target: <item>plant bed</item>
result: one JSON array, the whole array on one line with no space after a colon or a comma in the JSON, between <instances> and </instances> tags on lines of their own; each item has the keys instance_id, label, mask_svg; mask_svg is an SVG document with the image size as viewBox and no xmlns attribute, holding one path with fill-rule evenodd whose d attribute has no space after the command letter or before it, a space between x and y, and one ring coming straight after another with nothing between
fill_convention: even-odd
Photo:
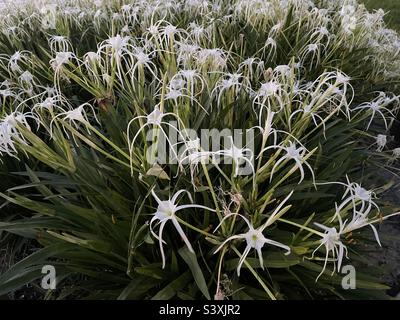
<instances>
[{"instance_id":1,"label":"plant bed","mask_svg":"<svg viewBox=\"0 0 400 320\"><path fill-rule=\"evenodd\" d=\"M126 1L67 1L38 4L29 1L20 3L16 11L3 4L0 38L0 96L3 108L0 123L0 150L2 161L0 239L5 244L10 234L35 246L30 255L16 255L16 261L0 273L0 295L18 299L28 296L19 290L33 285L39 293L28 298L64 299L346 299L388 298L386 292L392 283L385 276L387 269L368 258L392 244L379 236L380 226L399 214L398 200L386 196L395 182L400 151L390 134L399 108L400 38L396 32L386 28L381 11L371 13L355 1L255 1ZM49 266L58 275L54 286L39 288Z\"/></svg>"}]
</instances>

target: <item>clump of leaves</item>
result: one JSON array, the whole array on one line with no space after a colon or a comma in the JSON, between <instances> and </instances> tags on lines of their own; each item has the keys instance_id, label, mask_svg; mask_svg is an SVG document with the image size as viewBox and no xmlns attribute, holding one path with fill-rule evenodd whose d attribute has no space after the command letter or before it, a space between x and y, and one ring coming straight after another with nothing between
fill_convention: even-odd
<instances>
[{"instance_id":1,"label":"clump of leaves","mask_svg":"<svg viewBox=\"0 0 400 320\"><path fill-rule=\"evenodd\" d=\"M227 299L296 299L300 298L381 296L386 287L373 276L379 269L362 273L368 246L381 244L376 225L397 213L394 205L381 202L378 197L391 186L373 173L378 168L393 170L400 152L389 148L388 132L398 109L399 36L384 27L381 12L370 13L354 1L256 1L128 1L124 5L111 1L75 1L49 2L49 10L39 10L34 3L24 3L10 16L5 9L0 30L0 94L3 108L0 126L0 151L5 161L16 161L22 168L11 172L5 165L7 174L19 178L2 188L3 208L24 208L19 215L8 215L0 224L0 231L36 240L41 248L15 264L0 276L0 296L40 279L42 267L51 263L57 270L57 291L48 291L46 298L149 299ZM348 262L357 267L357 290L342 291L342 266ZM247 141L239 145L233 130L239 130Z\"/></svg>"}]
</instances>

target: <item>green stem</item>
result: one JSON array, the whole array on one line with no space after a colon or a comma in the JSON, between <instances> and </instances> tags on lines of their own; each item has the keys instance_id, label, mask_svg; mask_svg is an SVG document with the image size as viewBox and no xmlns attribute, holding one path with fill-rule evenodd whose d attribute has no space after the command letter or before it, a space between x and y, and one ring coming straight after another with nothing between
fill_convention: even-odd
<instances>
[{"instance_id":1,"label":"green stem","mask_svg":"<svg viewBox=\"0 0 400 320\"><path fill-rule=\"evenodd\" d=\"M296 223L282 218L279 218L276 220L290 224L302 229L306 230L310 232L318 235L322 237L324 236L324 234L320 232L310 228Z\"/></svg>"},{"instance_id":2,"label":"green stem","mask_svg":"<svg viewBox=\"0 0 400 320\"><path fill-rule=\"evenodd\" d=\"M244 263L246 266L254 276L266 292L270 299L273 300L277 300L273 293L270 290L258 274L245 259L244 262ZM232 248L239 257L239 258L241 257L241 253L237 250L235 246L232 246Z\"/></svg>"},{"instance_id":3,"label":"green stem","mask_svg":"<svg viewBox=\"0 0 400 320\"><path fill-rule=\"evenodd\" d=\"M220 210L218 205L218 201L212 184L211 180L209 176L207 168L204 162L201 162L206 179L211 192L215 207L216 207L216 212L220 221L222 221L222 218ZM225 228L223 224L222 227L223 233L225 230Z\"/></svg>"},{"instance_id":4,"label":"green stem","mask_svg":"<svg viewBox=\"0 0 400 320\"><path fill-rule=\"evenodd\" d=\"M177 216L175 216L178 222L197 232L202 234L206 236L215 239L219 239L216 236L205 231L195 227L187 222L181 219Z\"/></svg>"}]
</instances>

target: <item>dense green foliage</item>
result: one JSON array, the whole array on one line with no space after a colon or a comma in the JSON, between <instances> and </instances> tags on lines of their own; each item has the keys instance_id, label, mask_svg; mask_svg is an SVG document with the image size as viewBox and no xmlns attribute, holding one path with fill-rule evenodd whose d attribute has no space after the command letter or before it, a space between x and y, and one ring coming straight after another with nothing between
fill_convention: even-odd
<instances>
[{"instance_id":1,"label":"dense green foliage","mask_svg":"<svg viewBox=\"0 0 400 320\"><path fill-rule=\"evenodd\" d=\"M78 1L68 0L36 5L32 2L21 2L16 9L3 9L0 24L0 99L2 106L0 149L2 160L0 239L2 244L27 242L38 249L6 269L0 276L0 297L29 284L39 284L43 265L55 265L57 272L57 290L42 291L45 298L148 299L275 299L384 297L385 284L378 279L382 271L376 266L368 266L367 253L378 246L379 240L375 227L397 210L396 205L379 199L392 183L376 174L377 170L394 170L400 153L389 141L389 131L399 103L399 35L385 27L381 12L371 13L354 1L260 1ZM243 132L255 126L254 149L248 151L243 145L225 146L220 140L217 151L203 150L187 133L187 129L239 129ZM149 155L158 156L145 136L151 127L153 140L159 143L170 128L182 138L183 153L166 163L149 161ZM357 270L357 290L342 290L340 266L351 263ZM252 162L251 174L240 175L238 167ZM232 163L217 163L216 158L222 155L231 159Z\"/></svg>"},{"instance_id":2,"label":"dense green foliage","mask_svg":"<svg viewBox=\"0 0 400 320\"><path fill-rule=\"evenodd\" d=\"M365 3L366 7L370 10L377 10L382 9L386 12L385 16L385 20L391 28L393 28L397 30L400 30L400 2L396 0L364 0L361 2Z\"/></svg>"}]
</instances>

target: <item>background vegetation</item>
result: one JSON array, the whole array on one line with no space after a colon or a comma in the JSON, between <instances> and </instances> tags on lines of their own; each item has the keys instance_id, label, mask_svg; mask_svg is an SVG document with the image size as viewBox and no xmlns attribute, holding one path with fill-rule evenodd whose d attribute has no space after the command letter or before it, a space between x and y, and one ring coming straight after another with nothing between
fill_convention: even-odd
<instances>
[{"instance_id":1,"label":"background vegetation","mask_svg":"<svg viewBox=\"0 0 400 320\"><path fill-rule=\"evenodd\" d=\"M363 0L363 1L369 10L376 10L381 8L386 12L385 19L386 22L390 27L400 31L400 1L394 0Z\"/></svg>"},{"instance_id":2,"label":"background vegetation","mask_svg":"<svg viewBox=\"0 0 400 320\"><path fill-rule=\"evenodd\" d=\"M30 3L2 11L0 42L1 57L0 76L2 99L1 135L2 139L0 237L4 254L0 280L0 294L10 298L85 299L251 299L384 298L389 285L380 279L385 270L368 259L368 253L380 249L369 223L379 224L388 215L398 211L397 204L382 198L393 182L375 172L397 172L399 154L389 137L390 122L398 110L399 70L398 34L386 29L379 13L371 14L352 2L343 10L343 1L315 1L320 9L312 9L302 0L278 1L245 1L221 1L221 8L202 7L199 1L192 8L181 1L131 1L142 9L139 13L117 1L64 1L55 12L56 25L44 28L43 20L48 13ZM259 124L262 128L256 138L255 157L259 164L250 177L235 175L235 164L219 166L197 162L185 164L184 170L176 164L153 166L146 161L147 141L141 133L132 144L132 136L141 130L156 106L171 113L167 117L179 117L179 133L186 128L250 128ZM181 188L189 192L181 194L180 204L205 206L215 211L190 206L177 214L185 237L190 239L192 251L174 225L167 223L163 234L165 258L157 234L150 232L149 221L160 213L171 213L158 201L168 199ZM241 259L249 240L227 241L232 236L244 235L250 229L245 220L230 213L240 213L256 228L267 225L264 235L291 250L288 256L280 246L264 245L261 260L253 247L246 260ZM337 265L340 245L346 245L349 260L358 269L357 290L343 291ZM58 290L40 289L41 269L46 264L57 266ZM365 212L364 220L352 230L341 230L341 218L348 224ZM195 70L197 79L192 89L181 75L185 69ZM287 159L283 158L291 142L298 148ZM241 150L234 154L236 163L245 159ZM191 148L186 154L199 154L200 150ZM383 112L383 116L373 110L377 106ZM341 231L337 239L333 230ZM230 153L222 146L220 152ZM331 229L319 228L320 223ZM267 130L269 126L281 131Z\"/></svg>"}]
</instances>

